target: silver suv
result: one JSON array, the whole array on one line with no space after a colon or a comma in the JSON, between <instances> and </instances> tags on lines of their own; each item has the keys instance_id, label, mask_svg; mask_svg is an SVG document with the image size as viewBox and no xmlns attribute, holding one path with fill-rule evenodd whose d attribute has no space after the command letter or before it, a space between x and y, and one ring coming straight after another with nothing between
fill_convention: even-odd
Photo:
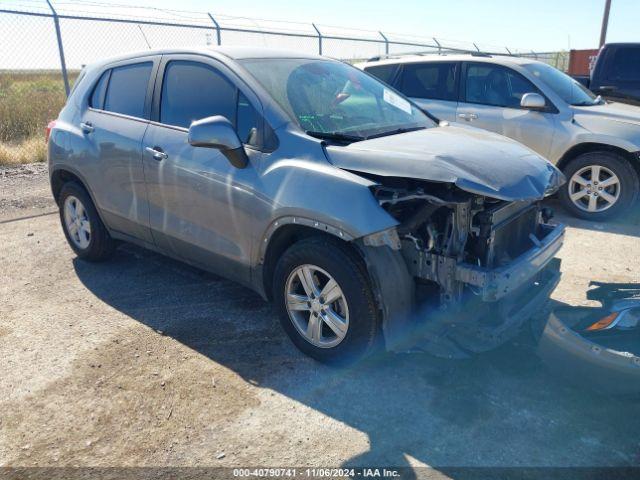
<instances>
[{"instance_id":1,"label":"silver suv","mask_svg":"<svg viewBox=\"0 0 640 480\"><path fill-rule=\"evenodd\" d=\"M286 332L301 350L324 362L351 362L383 341L388 349L404 349L418 342L427 350L444 356L463 356L495 347L508 338L547 301L559 278L559 264L553 258L563 242L564 227L548 223L552 213L539 202L560 187L564 176L546 160L516 142L495 134L461 126L439 125L398 92L350 65L320 57L251 49L145 51L86 67L49 135L49 161L51 185L68 243L80 258L98 262L113 253L117 241L132 242L240 282L274 302Z\"/></svg>"},{"instance_id":2,"label":"silver suv","mask_svg":"<svg viewBox=\"0 0 640 480\"><path fill-rule=\"evenodd\" d=\"M547 64L524 58L475 54L431 55L405 56L367 62L358 66L390 84L440 119L459 122L495 132L519 141L557 165L566 175L568 182L559 193L564 206L575 215L590 220L603 220L627 211L638 197L640 164L640 108L629 105L605 102L575 80Z\"/></svg>"}]
</instances>

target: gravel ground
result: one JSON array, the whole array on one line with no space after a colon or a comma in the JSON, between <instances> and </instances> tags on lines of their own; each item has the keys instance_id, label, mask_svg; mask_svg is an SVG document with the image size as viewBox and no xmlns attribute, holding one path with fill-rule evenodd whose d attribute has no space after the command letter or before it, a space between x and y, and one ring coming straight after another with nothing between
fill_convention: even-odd
<instances>
[{"instance_id":1,"label":"gravel ground","mask_svg":"<svg viewBox=\"0 0 640 480\"><path fill-rule=\"evenodd\" d=\"M448 466L640 466L640 404L636 399L608 397L579 386L571 386L543 367L525 338L471 361L446 361L419 354L381 354L345 371L323 367L297 352L280 329L268 304L246 288L132 246L123 246L109 263L91 264L77 260L65 242L49 191L46 170L41 164L0 170L0 439L0 466L313 466L430 465L446 474ZM561 219L570 225L563 252L563 278L553 298L572 305L588 305L584 295L590 281L640 283L640 215L609 225Z\"/></svg>"}]
</instances>

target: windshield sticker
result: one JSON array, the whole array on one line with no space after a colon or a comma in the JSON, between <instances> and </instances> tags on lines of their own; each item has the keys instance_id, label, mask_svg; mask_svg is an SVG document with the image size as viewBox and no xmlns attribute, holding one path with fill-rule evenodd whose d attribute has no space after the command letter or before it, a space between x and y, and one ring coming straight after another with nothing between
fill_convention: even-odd
<instances>
[{"instance_id":1,"label":"windshield sticker","mask_svg":"<svg viewBox=\"0 0 640 480\"><path fill-rule=\"evenodd\" d=\"M389 104L409 114L412 114L411 104L406 100L397 94L385 88L383 92L383 100Z\"/></svg>"}]
</instances>

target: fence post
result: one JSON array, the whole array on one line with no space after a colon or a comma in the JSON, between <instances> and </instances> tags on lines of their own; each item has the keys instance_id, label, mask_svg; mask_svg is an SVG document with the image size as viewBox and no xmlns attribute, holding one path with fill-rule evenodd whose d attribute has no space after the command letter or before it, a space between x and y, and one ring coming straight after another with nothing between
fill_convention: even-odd
<instances>
[{"instance_id":1,"label":"fence post","mask_svg":"<svg viewBox=\"0 0 640 480\"><path fill-rule=\"evenodd\" d=\"M313 28L314 28L318 35L318 47L319 55L322 55L323 51L322 39L323 39L322 35L320 31L315 24L316 23L312 23Z\"/></svg>"},{"instance_id":2,"label":"fence post","mask_svg":"<svg viewBox=\"0 0 640 480\"><path fill-rule=\"evenodd\" d=\"M56 11L50 1L51 0L46 0L47 3L52 13L56 33L59 52L62 73L65 91L66 96L69 97L70 89L68 75L65 58L63 47L61 32L58 15Z\"/></svg>"},{"instance_id":3,"label":"fence post","mask_svg":"<svg viewBox=\"0 0 640 480\"><path fill-rule=\"evenodd\" d=\"M207 14L212 21L215 26L216 30L217 40L217 45L220 46L221 44L221 31L220 27L218 23L213 16L209 13L207 13Z\"/></svg>"},{"instance_id":4,"label":"fence post","mask_svg":"<svg viewBox=\"0 0 640 480\"><path fill-rule=\"evenodd\" d=\"M388 55L389 55L389 43L388 39L381 30L378 32L384 40L385 44L385 54Z\"/></svg>"},{"instance_id":5,"label":"fence post","mask_svg":"<svg viewBox=\"0 0 640 480\"><path fill-rule=\"evenodd\" d=\"M433 39L436 44L437 44L438 48L438 53L441 54L442 48L440 43L434 36Z\"/></svg>"}]
</instances>

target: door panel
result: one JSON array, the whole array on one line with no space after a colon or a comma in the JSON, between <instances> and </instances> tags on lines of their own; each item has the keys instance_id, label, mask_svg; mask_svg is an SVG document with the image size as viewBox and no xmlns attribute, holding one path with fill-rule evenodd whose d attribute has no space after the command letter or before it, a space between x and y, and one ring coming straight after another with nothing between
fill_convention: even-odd
<instances>
[{"instance_id":1,"label":"door panel","mask_svg":"<svg viewBox=\"0 0 640 480\"><path fill-rule=\"evenodd\" d=\"M83 117L83 123L93 126L93 132L83 134L89 139L92 153L83 160L94 167L86 169L89 175L87 179L104 220L109 227L120 232L151 242L152 240L148 224L149 212L143 169L142 152L142 140L148 125L147 122L124 118L92 110L88 110Z\"/></svg>"},{"instance_id":2,"label":"door panel","mask_svg":"<svg viewBox=\"0 0 640 480\"><path fill-rule=\"evenodd\" d=\"M104 220L108 227L119 232L133 236L147 242L152 242L148 221L149 209L144 178L142 152L142 141L148 125L149 105L153 72L159 61L159 57L147 57L133 61L116 63L102 75L91 95L89 108L84 111L79 126L89 145L87 155L83 156L83 170L87 172L87 179Z\"/></svg>"},{"instance_id":3,"label":"door panel","mask_svg":"<svg viewBox=\"0 0 640 480\"><path fill-rule=\"evenodd\" d=\"M253 192L253 186L258 180L254 165L259 163L260 153L247 149L250 156L250 164L244 169L236 169L218 149L193 147L188 144L186 131L159 125L151 124L145 136L144 145L158 147L166 153L166 158L157 161L147 150L144 154L145 174L150 207L150 221L153 237L158 247L191 262L222 273L227 277L243 282L248 282L252 238L246 233L252 231L253 216L257 213L259 203Z\"/></svg>"},{"instance_id":4,"label":"door panel","mask_svg":"<svg viewBox=\"0 0 640 480\"><path fill-rule=\"evenodd\" d=\"M518 73L507 67L486 63L468 63L463 67L462 99L457 108L456 121L465 124L491 131L511 138L525 145L545 157L549 155L556 124L556 114L549 112L524 109L519 106L522 96L526 93L542 93L532 84Z\"/></svg>"},{"instance_id":5,"label":"door panel","mask_svg":"<svg viewBox=\"0 0 640 480\"><path fill-rule=\"evenodd\" d=\"M463 124L491 131L511 138L525 145L544 157L548 157L555 132L555 115L547 113L525 110L464 103L459 103L457 111L457 121Z\"/></svg>"},{"instance_id":6,"label":"door panel","mask_svg":"<svg viewBox=\"0 0 640 480\"><path fill-rule=\"evenodd\" d=\"M458 105L457 101L438 100L418 98L413 97L412 100L419 106L441 120L452 122L456 121L456 113Z\"/></svg>"},{"instance_id":7,"label":"door panel","mask_svg":"<svg viewBox=\"0 0 640 480\"><path fill-rule=\"evenodd\" d=\"M144 139L144 156L145 176L150 206L150 223L154 240L159 247L190 262L244 283L249 283L252 240L250 233L258 215L267 215L254 193L254 187L259 180L256 169L263 154L250 148L245 149L249 157L249 165L243 169L236 169L218 149L194 147L188 143L188 128L191 121L215 115L223 115L239 128L243 141L250 142L257 136L250 133L262 129L262 117L248 100L229 79L231 74L224 66L213 60L191 55L164 56L157 77L162 80L155 87L151 123ZM147 148L163 151L165 158L155 157Z\"/></svg>"}]
</instances>

